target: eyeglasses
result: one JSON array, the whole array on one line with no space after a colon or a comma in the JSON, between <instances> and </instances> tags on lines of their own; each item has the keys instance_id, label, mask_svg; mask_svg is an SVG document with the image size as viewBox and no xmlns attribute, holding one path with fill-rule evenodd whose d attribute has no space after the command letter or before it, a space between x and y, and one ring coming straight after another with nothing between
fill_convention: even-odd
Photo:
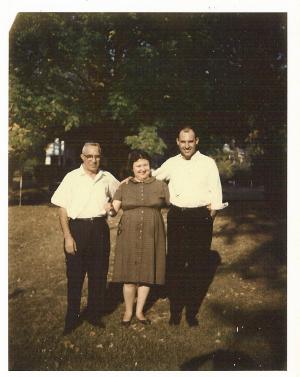
<instances>
[{"instance_id":1,"label":"eyeglasses","mask_svg":"<svg viewBox=\"0 0 300 377\"><path fill-rule=\"evenodd\" d=\"M87 158L89 160L93 160L95 158L97 160L99 160L101 156L99 155L93 155L89 154L87 155L83 154L83 156Z\"/></svg>"}]
</instances>

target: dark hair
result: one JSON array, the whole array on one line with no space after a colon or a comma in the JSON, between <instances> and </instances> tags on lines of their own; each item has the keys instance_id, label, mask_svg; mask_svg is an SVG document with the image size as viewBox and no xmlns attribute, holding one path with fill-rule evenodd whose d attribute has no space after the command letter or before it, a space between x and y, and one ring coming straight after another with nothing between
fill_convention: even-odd
<instances>
[{"instance_id":1,"label":"dark hair","mask_svg":"<svg viewBox=\"0 0 300 377\"><path fill-rule=\"evenodd\" d=\"M131 151L128 157L128 167L129 171L132 171L134 162L138 161L140 159L144 159L149 161L150 168L151 166L151 158L147 152L140 150L136 149L132 151Z\"/></svg>"},{"instance_id":2,"label":"dark hair","mask_svg":"<svg viewBox=\"0 0 300 377\"><path fill-rule=\"evenodd\" d=\"M196 138L197 136L196 132L194 128L189 126L185 126L187 127L180 127L178 130L177 137L179 140L179 136L182 131L185 132L187 132L192 131L194 134Z\"/></svg>"}]
</instances>

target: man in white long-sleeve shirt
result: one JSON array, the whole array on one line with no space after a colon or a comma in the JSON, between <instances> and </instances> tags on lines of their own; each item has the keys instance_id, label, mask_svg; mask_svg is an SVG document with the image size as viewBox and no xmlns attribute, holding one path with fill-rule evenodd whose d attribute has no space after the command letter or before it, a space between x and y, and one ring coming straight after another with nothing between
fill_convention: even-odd
<instances>
[{"instance_id":1,"label":"man in white long-sleeve shirt","mask_svg":"<svg viewBox=\"0 0 300 377\"><path fill-rule=\"evenodd\" d=\"M157 179L168 181L171 206L169 210L167 219L168 225L167 234L168 244L167 267L167 285L169 289L170 310L171 314L169 323L174 326L180 323L183 308L186 308L186 320L190 326L198 326L196 316L199 309L198 301L196 296L192 299L197 293L197 288L201 282L201 274L204 270L211 244L213 223L217 211L225 207L222 201L222 189L218 169L214 160L196 150L199 140L192 128L186 127L181 130L176 141L181 153L168 159L163 165L152 173Z\"/></svg>"}]
</instances>

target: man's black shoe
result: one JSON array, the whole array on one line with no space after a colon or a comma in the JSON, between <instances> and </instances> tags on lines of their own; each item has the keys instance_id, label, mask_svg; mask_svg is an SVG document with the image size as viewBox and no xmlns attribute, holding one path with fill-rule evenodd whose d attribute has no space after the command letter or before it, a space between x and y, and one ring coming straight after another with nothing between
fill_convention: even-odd
<instances>
[{"instance_id":1,"label":"man's black shoe","mask_svg":"<svg viewBox=\"0 0 300 377\"><path fill-rule=\"evenodd\" d=\"M65 322L65 326L63 332L63 336L67 335L73 332L82 322L80 318L79 317L71 321L67 321Z\"/></svg>"},{"instance_id":2,"label":"man's black shoe","mask_svg":"<svg viewBox=\"0 0 300 377\"><path fill-rule=\"evenodd\" d=\"M180 316L171 316L169 321L169 325L174 326L178 326L180 324L181 318Z\"/></svg>"},{"instance_id":3,"label":"man's black shoe","mask_svg":"<svg viewBox=\"0 0 300 377\"><path fill-rule=\"evenodd\" d=\"M85 321L86 321L90 324L95 327L101 328L105 328L105 324L101 321L101 315L100 313L98 314L93 313L92 311L87 308L85 308L85 309L81 314L81 318Z\"/></svg>"},{"instance_id":4,"label":"man's black shoe","mask_svg":"<svg viewBox=\"0 0 300 377\"><path fill-rule=\"evenodd\" d=\"M100 318L87 318L87 322L93 326L99 328L105 328L105 324L102 322Z\"/></svg>"},{"instance_id":5,"label":"man's black shoe","mask_svg":"<svg viewBox=\"0 0 300 377\"><path fill-rule=\"evenodd\" d=\"M63 332L63 336L69 335L71 333L75 330L76 326L66 325L64 328Z\"/></svg>"},{"instance_id":6,"label":"man's black shoe","mask_svg":"<svg viewBox=\"0 0 300 377\"><path fill-rule=\"evenodd\" d=\"M186 319L189 326L190 327L195 327L199 326L199 321L194 317L190 318L188 318Z\"/></svg>"}]
</instances>

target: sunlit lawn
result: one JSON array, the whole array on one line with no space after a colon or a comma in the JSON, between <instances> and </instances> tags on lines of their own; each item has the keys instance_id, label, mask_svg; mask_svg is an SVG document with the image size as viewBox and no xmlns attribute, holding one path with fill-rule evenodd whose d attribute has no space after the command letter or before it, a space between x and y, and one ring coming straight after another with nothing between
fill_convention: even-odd
<instances>
[{"instance_id":1,"label":"sunlit lawn","mask_svg":"<svg viewBox=\"0 0 300 377\"><path fill-rule=\"evenodd\" d=\"M123 308L120 286L110 284L107 293L107 312L104 318L106 329L96 329L85 322L69 336L62 336L66 303L66 282L62 240L56 209L46 205L14 207L9 207L9 348L10 370L277 370L286 369L286 272L285 227L284 214L275 214L270 206L266 206L261 202L234 202L215 220L214 237L212 249L218 252L222 261L218 268L198 315L200 326L196 328L189 328L184 320L175 328L168 326L168 301L161 289L152 297L147 314L152 321L152 326L143 326L134 322L128 330L119 326ZM112 245L113 249L118 218L110 220ZM87 293L85 284L82 302L83 308L86 303ZM114 258L112 252L110 277Z\"/></svg>"}]
</instances>

